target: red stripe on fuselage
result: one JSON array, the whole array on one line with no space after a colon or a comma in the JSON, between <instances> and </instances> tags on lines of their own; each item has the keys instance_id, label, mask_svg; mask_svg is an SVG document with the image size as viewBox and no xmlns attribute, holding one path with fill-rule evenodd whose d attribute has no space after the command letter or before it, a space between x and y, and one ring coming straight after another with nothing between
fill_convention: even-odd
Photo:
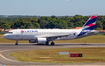
<instances>
[{"instance_id":1,"label":"red stripe on fuselage","mask_svg":"<svg viewBox=\"0 0 105 66\"><path fill-rule=\"evenodd\" d=\"M88 24L90 25L86 25L90 27L96 25L94 24Z\"/></svg>"}]
</instances>

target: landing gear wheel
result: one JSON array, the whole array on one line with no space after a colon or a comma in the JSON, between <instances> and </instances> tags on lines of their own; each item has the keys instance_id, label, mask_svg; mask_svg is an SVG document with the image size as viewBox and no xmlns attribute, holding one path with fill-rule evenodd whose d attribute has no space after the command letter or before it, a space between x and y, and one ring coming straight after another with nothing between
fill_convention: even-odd
<instances>
[{"instance_id":1,"label":"landing gear wheel","mask_svg":"<svg viewBox=\"0 0 105 66\"><path fill-rule=\"evenodd\" d=\"M48 41L44 44L49 45L49 42Z\"/></svg>"},{"instance_id":2,"label":"landing gear wheel","mask_svg":"<svg viewBox=\"0 0 105 66\"><path fill-rule=\"evenodd\" d=\"M15 43L15 45L18 45L18 43Z\"/></svg>"},{"instance_id":3,"label":"landing gear wheel","mask_svg":"<svg viewBox=\"0 0 105 66\"><path fill-rule=\"evenodd\" d=\"M55 43L53 42L51 42L52 47Z\"/></svg>"},{"instance_id":4,"label":"landing gear wheel","mask_svg":"<svg viewBox=\"0 0 105 66\"><path fill-rule=\"evenodd\" d=\"M18 45L18 41L17 39L15 45Z\"/></svg>"}]
</instances>

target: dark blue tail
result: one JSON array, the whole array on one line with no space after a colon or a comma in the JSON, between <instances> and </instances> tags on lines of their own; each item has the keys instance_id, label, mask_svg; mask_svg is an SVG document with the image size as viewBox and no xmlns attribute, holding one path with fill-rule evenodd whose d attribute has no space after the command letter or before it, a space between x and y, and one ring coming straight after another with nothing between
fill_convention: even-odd
<instances>
[{"instance_id":1,"label":"dark blue tail","mask_svg":"<svg viewBox=\"0 0 105 66\"><path fill-rule=\"evenodd\" d=\"M87 21L81 29L82 29L79 35L77 36L81 36L87 33L88 32L89 32L95 28L96 21L97 17L97 15L92 15Z\"/></svg>"},{"instance_id":2,"label":"dark blue tail","mask_svg":"<svg viewBox=\"0 0 105 66\"><path fill-rule=\"evenodd\" d=\"M96 13L95 15L92 15L84 25L82 28L84 31L84 29L87 30L85 29L92 30L96 27L95 26L97 17Z\"/></svg>"}]
</instances>

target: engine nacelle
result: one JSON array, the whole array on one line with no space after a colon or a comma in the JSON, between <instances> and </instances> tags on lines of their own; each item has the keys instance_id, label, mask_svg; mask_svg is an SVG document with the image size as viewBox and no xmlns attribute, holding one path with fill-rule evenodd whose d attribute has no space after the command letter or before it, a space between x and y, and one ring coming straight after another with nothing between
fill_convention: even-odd
<instances>
[{"instance_id":1,"label":"engine nacelle","mask_svg":"<svg viewBox=\"0 0 105 66\"><path fill-rule=\"evenodd\" d=\"M37 38L37 43L46 43L47 41L47 39L45 38Z\"/></svg>"},{"instance_id":2,"label":"engine nacelle","mask_svg":"<svg viewBox=\"0 0 105 66\"><path fill-rule=\"evenodd\" d=\"M40 43L38 44L42 43L46 43L47 41L47 39L45 38L38 38L35 40L29 40L29 43Z\"/></svg>"},{"instance_id":3,"label":"engine nacelle","mask_svg":"<svg viewBox=\"0 0 105 66\"><path fill-rule=\"evenodd\" d=\"M37 40L29 40L29 43L37 43Z\"/></svg>"}]
</instances>

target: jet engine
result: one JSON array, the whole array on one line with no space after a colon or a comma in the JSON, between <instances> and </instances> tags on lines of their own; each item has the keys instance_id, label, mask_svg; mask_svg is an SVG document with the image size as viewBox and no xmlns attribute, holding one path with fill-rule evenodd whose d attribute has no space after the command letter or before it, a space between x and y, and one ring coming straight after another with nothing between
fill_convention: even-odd
<instances>
[{"instance_id":1,"label":"jet engine","mask_svg":"<svg viewBox=\"0 0 105 66\"><path fill-rule=\"evenodd\" d=\"M38 44L42 43L46 43L47 41L47 39L45 38L38 38L35 40L29 40L29 43L38 43Z\"/></svg>"},{"instance_id":2,"label":"jet engine","mask_svg":"<svg viewBox=\"0 0 105 66\"><path fill-rule=\"evenodd\" d=\"M47 41L47 39L45 38L37 38L37 43L46 43Z\"/></svg>"}]
</instances>

